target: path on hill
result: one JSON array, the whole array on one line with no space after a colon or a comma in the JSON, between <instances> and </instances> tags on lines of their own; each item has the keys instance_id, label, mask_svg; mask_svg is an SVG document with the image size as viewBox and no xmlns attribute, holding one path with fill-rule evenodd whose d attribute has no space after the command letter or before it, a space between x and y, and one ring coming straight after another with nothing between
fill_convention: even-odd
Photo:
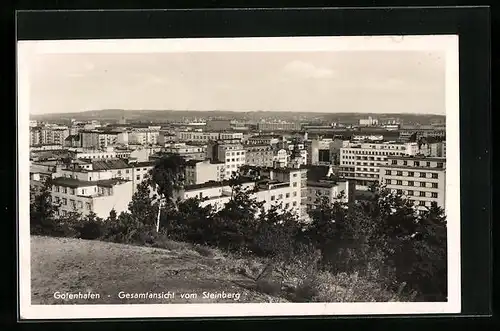
<instances>
[{"instance_id":1,"label":"path on hill","mask_svg":"<svg viewBox=\"0 0 500 331\"><path fill-rule=\"evenodd\" d=\"M137 304L141 303L158 304L162 303L271 302L286 302L285 300L277 298L248 289L254 282L248 278L227 271L230 260L201 256L196 251L187 249L169 250L66 238L56 238L31 236L31 280L32 304ZM77 294L90 293L98 294L100 298L90 299L62 299L53 297L56 292ZM239 301L232 298L203 298L203 292L222 293L240 293ZM164 298L159 297L146 299L144 295L164 293ZM126 292L130 297L141 293L143 297L127 299L121 298ZM197 295L182 299L182 294Z\"/></svg>"}]
</instances>

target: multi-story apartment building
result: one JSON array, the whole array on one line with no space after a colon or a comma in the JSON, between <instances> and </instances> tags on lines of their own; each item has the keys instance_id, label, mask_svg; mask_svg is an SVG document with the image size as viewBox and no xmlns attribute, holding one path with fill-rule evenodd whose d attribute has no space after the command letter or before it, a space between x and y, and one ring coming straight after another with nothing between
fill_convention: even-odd
<instances>
[{"instance_id":1,"label":"multi-story apartment building","mask_svg":"<svg viewBox=\"0 0 500 331\"><path fill-rule=\"evenodd\" d=\"M301 129L301 123L296 122L292 123L284 122L259 122L258 125L258 130L263 131L300 131Z\"/></svg>"},{"instance_id":2,"label":"multi-story apartment building","mask_svg":"<svg viewBox=\"0 0 500 331\"><path fill-rule=\"evenodd\" d=\"M176 143L174 144L170 144L164 148L164 152L168 154L174 154L178 155L182 157L186 160L197 159L205 159L206 153L206 147L200 146L188 145L184 143Z\"/></svg>"},{"instance_id":3,"label":"multi-story apartment building","mask_svg":"<svg viewBox=\"0 0 500 331\"><path fill-rule=\"evenodd\" d=\"M280 139L280 136L276 135L258 135L256 136L252 136L247 138L247 142L248 144L267 145L274 145L278 143Z\"/></svg>"},{"instance_id":4,"label":"multi-story apartment building","mask_svg":"<svg viewBox=\"0 0 500 331\"><path fill-rule=\"evenodd\" d=\"M158 144L158 140L160 133L160 127L149 127L147 128L136 128L132 129L132 131L128 133L128 144L149 145L154 145Z\"/></svg>"},{"instance_id":5,"label":"multi-story apartment building","mask_svg":"<svg viewBox=\"0 0 500 331\"><path fill-rule=\"evenodd\" d=\"M233 173L237 173L241 166L245 165L246 159L246 153L245 149L242 144L238 143L229 143L221 142L216 145L217 161L225 163L225 178L230 178Z\"/></svg>"},{"instance_id":6,"label":"multi-story apartment building","mask_svg":"<svg viewBox=\"0 0 500 331\"><path fill-rule=\"evenodd\" d=\"M321 180L317 181L307 181L306 206L306 210L310 210L319 203L322 197L327 197L330 202L340 201L343 202L348 202L348 199L351 193L349 190L350 186L348 181L344 180L334 181L336 180ZM339 200L339 196L343 193L343 198Z\"/></svg>"},{"instance_id":7,"label":"multi-story apartment building","mask_svg":"<svg viewBox=\"0 0 500 331\"><path fill-rule=\"evenodd\" d=\"M209 160L191 160L186 162L185 173L185 185L191 185L202 184L211 181L223 181L226 175L225 168L225 163L217 161Z\"/></svg>"},{"instance_id":8,"label":"multi-story apartment building","mask_svg":"<svg viewBox=\"0 0 500 331\"><path fill-rule=\"evenodd\" d=\"M417 140L423 137L446 137L446 130L445 126L421 125L423 126L401 126L399 132L399 136L401 140L408 140L411 136L415 134Z\"/></svg>"},{"instance_id":9,"label":"multi-story apartment building","mask_svg":"<svg viewBox=\"0 0 500 331\"><path fill-rule=\"evenodd\" d=\"M239 132L206 132L180 131L176 133L177 140L181 141L203 143L207 143L208 141L229 140L241 140L243 137L243 133Z\"/></svg>"},{"instance_id":10,"label":"multi-story apartment building","mask_svg":"<svg viewBox=\"0 0 500 331\"><path fill-rule=\"evenodd\" d=\"M44 126L40 127L30 127L30 146L43 145L55 145L64 146L65 139L69 136L69 128L62 126Z\"/></svg>"},{"instance_id":11,"label":"multi-story apartment building","mask_svg":"<svg viewBox=\"0 0 500 331\"><path fill-rule=\"evenodd\" d=\"M287 209L297 214L298 216L303 217L301 205L302 197L302 180L301 173L305 171L301 169L282 169L262 168L262 174L267 176L256 183L252 178L242 182L242 186L252 191L251 195L259 201L264 201L264 210L268 210L272 205L280 205L282 209ZM222 208L231 198L231 193L232 189L228 181L222 182L209 182L202 184L186 186L176 192L176 196L181 199L197 197L203 200L201 206L211 205L217 208Z\"/></svg>"},{"instance_id":12,"label":"multi-story apartment building","mask_svg":"<svg viewBox=\"0 0 500 331\"><path fill-rule=\"evenodd\" d=\"M246 154L245 163L250 166L267 167L272 167L273 165L274 155L272 147L270 145L262 144L247 144L244 146Z\"/></svg>"},{"instance_id":13,"label":"multi-story apartment building","mask_svg":"<svg viewBox=\"0 0 500 331\"><path fill-rule=\"evenodd\" d=\"M402 144L389 142L381 143L354 143L350 142L344 144L340 151L340 176L346 179L352 180L356 180L356 187L360 190L366 190L372 184L379 182L380 178L380 167L384 165L388 156L416 155L418 152L418 143L408 143Z\"/></svg>"},{"instance_id":14,"label":"multi-story apartment building","mask_svg":"<svg viewBox=\"0 0 500 331\"><path fill-rule=\"evenodd\" d=\"M79 132L81 143L81 147L86 148L104 148L117 145L126 140L127 139L123 137L128 133L120 131L110 131L88 130L83 130Z\"/></svg>"},{"instance_id":15,"label":"multi-story apartment building","mask_svg":"<svg viewBox=\"0 0 500 331\"><path fill-rule=\"evenodd\" d=\"M114 209L118 214L127 210L133 194L133 186L132 182L117 178L92 181L88 181L64 177L61 177L52 179L52 189L51 194L52 202L60 206L58 211L62 217L69 212L75 211L85 215L93 211L98 217L105 218L109 216L110 211Z\"/></svg>"},{"instance_id":16,"label":"multi-story apartment building","mask_svg":"<svg viewBox=\"0 0 500 331\"><path fill-rule=\"evenodd\" d=\"M89 159L93 160L98 159L113 159L118 158L117 153L113 150L108 150L88 149L76 149L68 151L73 159Z\"/></svg>"},{"instance_id":17,"label":"multi-story apartment building","mask_svg":"<svg viewBox=\"0 0 500 331\"><path fill-rule=\"evenodd\" d=\"M385 165L381 166L380 171L380 184L384 185L395 193L405 196L412 200L415 204L418 210L424 210L434 202L440 207L445 208L446 196L446 159L418 156L403 156L388 156Z\"/></svg>"},{"instance_id":18,"label":"multi-story apartment building","mask_svg":"<svg viewBox=\"0 0 500 331\"><path fill-rule=\"evenodd\" d=\"M323 165L338 164L340 155L340 149L343 144L342 140L336 139L326 138L328 139L318 139L306 140L304 145L307 151L308 159L308 164L313 165Z\"/></svg>"}]
</instances>

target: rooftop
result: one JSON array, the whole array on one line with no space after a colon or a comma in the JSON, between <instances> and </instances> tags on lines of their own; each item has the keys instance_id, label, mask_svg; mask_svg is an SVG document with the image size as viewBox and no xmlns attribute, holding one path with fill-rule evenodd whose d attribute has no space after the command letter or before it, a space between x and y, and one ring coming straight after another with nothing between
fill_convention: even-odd
<instances>
[{"instance_id":1,"label":"rooftop","mask_svg":"<svg viewBox=\"0 0 500 331\"><path fill-rule=\"evenodd\" d=\"M59 177L52 180L53 185L63 186L68 187L74 188L83 187L93 186L112 187L116 185L128 182L127 180L117 178L115 179L104 180L96 181L85 181L72 178Z\"/></svg>"},{"instance_id":2,"label":"rooftop","mask_svg":"<svg viewBox=\"0 0 500 331\"><path fill-rule=\"evenodd\" d=\"M338 186L339 182L335 181L307 181L307 186L310 187L316 187L331 188L337 186Z\"/></svg>"},{"instance_id":3,"label":"rooftop","mask_svg":"<svg viewBox=\"0 0 500 331\"><path fill-rule=\"evenodd\" d=\"M223 181L210 181L205 183L189 185L184 186L184 190L186 191L199 189L204 188L219 187L228 186L232 184L230 180L225 180ZM238 183L240 184L251 183L255 181L249 178L243 177L239 179Z\"/></svg>"},{"instance_id":4,"label":"rooftop","mask_svg":"<svg viewBox=\"0 0 500 331\"><path fill-rule=\"evenodd\" d=\"M402 156L387 156L387 160L393 160L391 159L402 160L408 160L423 161L446 162L446 158L442 157L429 157L422 155L404 155Z\"/></svg>"},{"instance_id":5,"label":"rooftop","mask_svg":"<svg viewBox=\"0 0 500 331\"><path fill-rule=\"evenodd\" d=\"M92 166L93 170L107 170L118 169L129 168L132 166L122 159L108 159L106 160L100 160L92 161Z\"/></svg>"}]
</instances>

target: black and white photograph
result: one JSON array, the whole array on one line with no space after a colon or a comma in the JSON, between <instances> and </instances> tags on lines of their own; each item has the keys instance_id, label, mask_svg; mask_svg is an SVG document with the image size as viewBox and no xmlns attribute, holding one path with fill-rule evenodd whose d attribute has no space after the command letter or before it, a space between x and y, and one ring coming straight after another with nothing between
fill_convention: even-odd
<instances>
[{"instance_id":1,"label":"black and white photograph","mask_svg":"<svg viewBox=\"0 0 500 331\"><path fill-rule=\"evenodd\" d=\"M21 315L28 318L181 317L460 313L460 195L458 37L454 35L401 36L68 40L18 41L19 238Z\"/></svg>"}]
</instances>

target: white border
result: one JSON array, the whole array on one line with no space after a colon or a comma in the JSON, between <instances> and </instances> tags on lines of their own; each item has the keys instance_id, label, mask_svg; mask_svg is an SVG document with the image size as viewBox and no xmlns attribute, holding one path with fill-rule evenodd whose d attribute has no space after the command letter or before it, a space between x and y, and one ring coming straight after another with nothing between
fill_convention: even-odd
<instances>
[{"instance_id":1,"label":"white border","mask_svg":"<svg viewBox=\"0 0 500 331\"><path fill-rule=\"evenodd\" d=\"M328 315L407 314L459 313L461 309L460 274L460 187L459 114L458 35L437 35L433 36L324 37L246 38L188 39L93 40L41 41L18 42L18 107L19 221L20 319L127 318L202 317L295 316ZM29 141L28 128L30 108L28 67L31 55L42 53L137 53L172 52L210 52L214 51L235 52L344 51L365 51L370 50L399 51L446 51L446 130L447 138L446 211L448 222L448 302L442 303L277 303L201 304L139 305L31 305L29 194Z\"/></svg>"}]
</instances>

